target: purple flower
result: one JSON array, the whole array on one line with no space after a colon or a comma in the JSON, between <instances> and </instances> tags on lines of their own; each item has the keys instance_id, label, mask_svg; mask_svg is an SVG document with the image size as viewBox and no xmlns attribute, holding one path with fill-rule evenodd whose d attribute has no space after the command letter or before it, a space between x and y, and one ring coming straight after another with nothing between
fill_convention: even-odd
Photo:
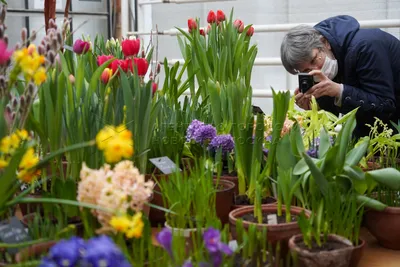
<instances>
[{"instance_id":1,"label":"purple flower","mask_svg":"<svg viewBox=\"0 0 400 267\"><path fill-rule=\"evenodd\" d=\"M193 137L197 143L201 144L205 144L213 139L217 134L216 128L211 125L207 124L208 125L203 125L201 126L194 132Z\"/></svg>"},{"instance_id":2,"label":"purple flower","mask_svg":"<svg viewBox=\"0 0 400 267\"><path fill-rule=\"evenodd\" d=\"M167 228L165 228L157 234L156 238L158 242L169 254L172 258L172 247L171 249L172 243L172 235L171 231Z\"/></svg>"},{"instance_id":3,"label":"purple flower","mask_svg":"<svg viewBox=\"0 0 400 267\"><path fill-rule=\"evenodd\" d=\"M272 142L272 135L270 135L266 137L266 141L268 142Z\"/></svg>"},{"instance_id":4,"label":"purple flower","mask_svg":"<svg viewBox=\"0 0 400 267\"><path fill-rule=\"evenodd\" d=\"M39 266L40 267L58 267L58 265L54 262L47 258L43 258Z\"/></svg>"},{"instance_id":5,"label":"purple flower","mask_svg":"<svg viewBox=\"0 0 400 267\"><path fill-rule=\"evenodd\" d=\"M70 267L74 266L78 262L82 252L84 249L84 240L77 237L73 237L67 240L61 240L50 249L49 254L49 260L53 261L56 265L61 266Z\"/></svg>"},{"instance_id":6,"label":"purple flower","mask_svg":"<svg viewBox=\"0 0 400 267\"><path fill-rule=\"evenodd\" d=\"M269 150L269 149L264 148L263 150L263 154L266 156L268 156Z\"/></svg>"},{"instance_id":7,"label":"purple flower","mask_svg":"<svg viewBox=\"0 0 400 267\"><path fill-rule=\"evenodd\" d=\"M229 134L225 135L220 135L216 136L212 139L210 145L209 143L209 148L212 149L216 150L220 148L222 148L222 153L230 153L234 148L234 141L231 135Z\"/></svg>"},{"instance_id":8,"label":"purple flower","mask_svg":"<svg viewBox=\"0 0 400 267\"><path fill-rule=\"evenodd\" d=\"M220 232L216 229L215 229L211 227L204 232L203 237L204 242L206 248L211 254L219 252L222 252L227 255L231 255L232 251L229 247L229 246L225 244L220 241Z\"/></svg>"},{"instance_id":9,"label":"purple flower","mask_svg":"<svg viewBox=\"0 0 400 267\"><path fill-rule=\"evenodd\" d=\"M306 152L310 157L317 158L318 158L318 153L317 149L310 149Z\"/></svg>"},{"instance_id":10,"label":"purple flower","mask_svg":"<svg viewBox=\"0 0 400 267\"><path fill-rule=\"evenodd\" d=\"M204 123L200 121L195 119L191 123L188 127L186 133L186 138L187 142L190 142L193 138L194 140L194 134L196 130L200 127L204 125Z\"/></svg>"},{"instance_id":11,"label":"purple flower","mask_svg":"<svg viewBox=\"0 0 400 267\"><path fill-rule=\"evenodd\" d=\"M129 264L120 250L115 244L110 237L103 235L93 238L88 241L86 245L86 250L83 255L82 262L84 266L101 267L122 266L120 265L126 266L130 266Z\"/></svg>"},{"instance_id":12,"label":"purple flower","mask_svg":"<svg viewBox=\"0 0 400 267\"><path fill-rule=\"evenodd\" d=\"M90 50L90 43L86 41L84 41L80 39L79 39L77 40L76 40L73 46L73 51L77 54L84 54Z\"/></svg>"},{"instance_id":13,"label":"purple flower","mask_svg":"<svg viewBox=\"0 0 400 267\"><path fill-rule=\"evenodd\" d=\"M193 267L193 265L190 260L186 260L182 266L183 267Z\"/></svg>"}]
</instances>

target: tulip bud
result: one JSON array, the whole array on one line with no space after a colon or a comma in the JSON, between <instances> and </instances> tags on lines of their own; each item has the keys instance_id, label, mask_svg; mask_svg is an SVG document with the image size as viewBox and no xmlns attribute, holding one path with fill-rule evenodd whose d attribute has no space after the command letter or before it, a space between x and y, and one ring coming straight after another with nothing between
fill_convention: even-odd
<instances>
[{"instance_id":1,"label":"tulip bud","mask_svg":"<svg viewBox=\"0 0 400 267\"><path fill-rule=\"evenodd\" d=\"M207 18L207 22L211 24L211 23L215 23L217 20L216 13L215 15L214 11L210 10L212 11L209 11Z\"/></svg>"},{"instance_id":2,"label":"tulip bud","mask_svg":"<svg viewBox=\"0 0 400 267\"><path fill-rule=\"evenodd\" d=\"M125 57L132 56L134 56L138 54L140 49L140 39L131 40L127 39L123 41L122 41L121 45L122 51Z\"/></svg>"},{"instance_id":3,"label":"tulip bud","mask_svg":"<svg viewBox=\"0 0 400 267\"><path fill-rule=\"evenodd\" d=\"M200 31L200 35L205 36L206 35L204 29L200 29L199 33Z\"/></svg>"},{"instance_id":4,"label":"tulip bud","mask_svg":"<svg viewBox=\"0 0 400 267\"><path fill-rule=\"evenodd\" d=\"M157 65L156 73L159 74L161 69L161 65L159 62Z\"/></svg>"},{"instance_id":5,"label":"tulip bud","mask_svg":"<svg viewBox=\"0 0 400 267\"><path fill-rule=\"evenodd\" d=\"M254 29L252 25L248 30L246 34L246 35L251 37L251 35L252 37L254 33Z\"/></svg>"},{"instance_id":6,"label":"tulip bud","mask_svg":"<svg viewBox=\"0 0 400 267\"><path fill-rule=\"evenodd\" d=\"M108 40L110 41L110 45L113 47L115 47L116 43L115 39L112 37Z\"/></svg>"},{"instance_id":7,"label":"tulip bud","mask_svg":"<svg viewBox=\"0 0 400 267\"><path fill-rule=\"evenodd\" d=\"M188 27L190 34L193 30L197 29L197 25L196 21L192 18L191 17L188 21Z\"/></svg>"},{"instance_id":8,"label":"tulip bud","mask_svg":"<svg viewBox=\"0 0 400 267\"><path fill-rule=\"evenodd\" d=\"M158 86L157 83L153 82L152 85L152 95L154 95L157 90Z\"/></svg>"},{"instance_id":9,"label":"tulip bud","mask_svg":"<svg viewBox=\"0 0 400 267\"><path fill-rule=\"evenodd\" d=\"M225 19L225 15L223 11L221 10L217 10L217 21L221 22L224 21L225 21L226 17Z\"/></svg>"},{"instance_id":10,"label":"tulip bud","mask_svg":"<svg viewBox=\"0 0 400 267\"><path fill-rule=\"evenodd\" d=\"M112 76L112 70L109 68L105 68L103 72L102 73L100 78L103 83L106 84L107 84L109 80Z\"/></svg>"},{"instance_id":11,"label":"tulip bud","mask_svg":"<svg viewBox=\"0 0 400 267\"><path fill-rule=\"evenodd\" d=\"M75 82L75 78L71 73L69 76L69 80L73 85Z\"/></svg>"},{"instance_id":12,"label":"tulip bud","mask_svg":"<svg viewBox=\"0 0 400 267\"><path fill-rule=\"evenodd\" d=\"M206 32L207 35L211 29L211 25L209 24L208 24Z\"/></svg>"},{"instance_id":13,"label":"tulip bud","mask_svg":"<svg viewBox=\"0 0 400 267\"><path fill-rule=\"evenodd\" d=\"M83 54L87 53L90 49L90 43L86 41L83 41L79 39L77 40L76 40L73 46L73 51L77 54Z\"/></svg>"},{"instance_id":14,"label":"tulip bud","mask_svg":"<svg viewBox=\"0 0 400 267\"><path fill-rule=\"evenodd\" d=\"M244 24L241 20L237 19L236 19L233 24L236 29L237 29L239 33L242 33L244 29Z\"/></svg>"}]
</instances>

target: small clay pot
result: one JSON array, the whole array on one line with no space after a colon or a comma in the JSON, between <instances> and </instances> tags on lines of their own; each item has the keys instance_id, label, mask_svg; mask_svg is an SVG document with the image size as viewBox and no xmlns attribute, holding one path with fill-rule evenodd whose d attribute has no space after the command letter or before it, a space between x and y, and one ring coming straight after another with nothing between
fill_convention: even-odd
<instances>
[{"instance_id":1,"label":"small clay pot","mask_svg":"<svg viewBox=\"0 0 400 267\"><path fill-rule=\"evenodd\" d=\"M354 247L351 257L350 264L349 266L352 267L357 267L364 253L364 249L366 244L366 241L362 239L359 239L358 245Z\"/></svg>"},{"instance_id":2,"label":"small clay pot","mask_svg":"<svg viewBox=\"0 0 400 267\"><path fill-rule=\"evenodd\" d=\"M380 245L386 248L396 250L400 250L400 228L398 227L400 224L400 208L396 207L387 207L382 211L372 210L368 210L365 214L365 223L367 228L372 235L376 238Z\"/></svg>"},{"instance_id":3,"label":"small clay pot","mask_svg":"<svg viewBox=\"0 0 400 267\"><path fill-rule=\"evenodd\" d=\"M234 191L235 185L233 182L225 180L220 179L218 182L220 186L223 186L223 189L217 189L216 196L216 213L222 224L230 223L229 222L229 214L231 210L231 207L233 203L234 195ZM214 185L218 181L214 179Z\"/></svg>"},{"instance_id":4,"label":"small clay pot","mask_svg":"<svg viewBox=\"0 0 400 267\"><path fill-rule=\"evenodd\" d=\"M298 260L298 266L301 267L349 267L352 254L354 248L351 242L343 237L336 235L330 234L327 238L327 243L332 242L341 244L340 248L328 251L324 250L316 252L312 252L307 249L299 247L299 243L303 241L303 235L299 234L294 236L290 238L288 244L291 252L294 258Z\"/></svg>"},{"instance_id":5,"label":"small clay pot","mask_svg":"<svg viewBox=\"0 0 400 267\"><path fill-rule=\"evenodd\" d=\"M223 175L222 174L219 178L221 180L226 180L234 183L235 187L234 188L234 194L235 196L239 194L239 193L238 177L237 176ZM216 175L214 175L213 178L215 181L218 177Z\"/></svg>"},{"instance_id":6,"label":"small clay pot","mask_svg":"<svg viewBox=\"0 0 400 267\"><path fill-rule=\"evenodd\" d=\"M274 225L262 224L251 222L243 220L243 228L247 230L250 225L256 225L256 227L262 231L265 228L267 228L267 241L271 244L274 251L277 247L278 243L280 244L280 254L283 259L288 253L288 240L293 236L301 233L300 229L297 222L283 223L278 224ZM254 212L254 205L249 207L244 207L236 209L230 212L229 217L231 233L233 239L237 239L236 228L236 223L238 219L240 219L247 214L250 214ZM272 205L262 205L262 213L273 214L277 214L277 205L270 204ZM307 218L311 215L310 211L303 209L299 207L291 206L290 211L291 215L299 215L303 210ZM286 207L282 206L282 212L286 211Z\"/></svg>"}]
</instances>

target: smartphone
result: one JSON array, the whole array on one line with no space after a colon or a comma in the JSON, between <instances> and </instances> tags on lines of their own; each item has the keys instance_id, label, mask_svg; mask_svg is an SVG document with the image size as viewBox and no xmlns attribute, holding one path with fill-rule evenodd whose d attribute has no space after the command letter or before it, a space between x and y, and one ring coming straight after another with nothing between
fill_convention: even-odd
<instances>
[{"instance_id":1,"label":"smartphone","mask_svg":"<svg viewBox=\"0 0 400 267\"><path fill-rule=\"evenodd\" d=\"M315 83L313 76L307 73L299 73L298 76L299 86L299 90L303 93L307 92Z\"/></svg>"}]
</instances>

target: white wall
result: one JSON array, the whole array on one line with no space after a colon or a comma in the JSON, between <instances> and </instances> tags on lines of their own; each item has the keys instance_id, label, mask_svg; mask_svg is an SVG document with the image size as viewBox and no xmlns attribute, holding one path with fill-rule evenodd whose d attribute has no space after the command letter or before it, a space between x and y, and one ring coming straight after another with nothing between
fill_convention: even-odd
<instances>
[{"instance_id":1,"label":"white wall","mask_svg":"<svg viewBox=\"0 0 400 267\"><path fill-rule=\"evenodd\" d=\"M209 10L222 9L227 15L234 7L234 17L240 18L247 24L305 23L310 22L317 22L331 16L345 14L353 16L359 20L390 19L400 19L400 0L337 0L333 1L323 0L238 0L227 2L196 4L154 4L152 8L153 30L158 25L159 31L177 27L187 28L187 19L191 17L199 17L204 27L206 23L206 17ZM286 88L286 72L282 66L254 66L252 84L254 89L269 89L271 86L276 89L283 90L287 89L294 90L297 81L295 76L290 75L289 88ZM280 57L280 43L285 33L256 33L253 37L253 42L258 43L259 57ZM166 57L172 59L181 58L176 38L172 36L159 36L159 59ZM272 103L271 99L254 98L254 104L259 105L266 113L271 113ZM396 37L400 39L400 28L387 30Z\"/></svg>"}]
</instances>

